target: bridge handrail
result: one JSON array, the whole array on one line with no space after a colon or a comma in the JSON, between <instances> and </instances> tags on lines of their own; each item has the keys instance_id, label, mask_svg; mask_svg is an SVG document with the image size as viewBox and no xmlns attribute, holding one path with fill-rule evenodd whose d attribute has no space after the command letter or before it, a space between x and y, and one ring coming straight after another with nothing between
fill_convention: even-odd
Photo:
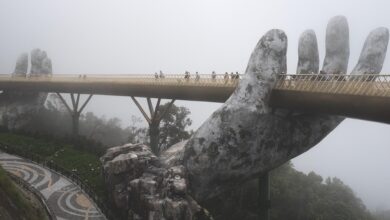
<instances>
[{"instance_id":1,"label":"bridge handrail","mask_svg":"<svg viewBox=\"0 0 390 220\"><path fill-rule=\"evenodd\" d=\"M69 74L39 75L31 74L26 76L5 74L0 75L0 82L55 82L59 83L63 82L82 83L115 83L119 84L124 83L128 85L177 86L218 87L224 87L235 88L242 75L237 79L235 74L233 75L218 74L214 75L210 74L199 74L198 79L194 73L188 77L184 74L165 74L163 78L157 77L153 74L85 74ZM279 90L290 90L308 92L317 92L324 93L381 96L390 96L390 75L364 74L355 74L351 75L339 74L279 74L275 85L274 89Z\"/></svg>"},{"instance_id":2,"label":"bridge handrail","mask_svg":"<svg viewBox=\"0 0 390 220\"><path fill-rule=\"evenodd\" d=\"M331 93L355 95L387 96L390 96L390 75L366 74L354 74L350 75L338 74L280 74L275 85L275 90L288 90L305 92Z\"/></svg>"},{"instance_id":3,"label":"bridge handrail","mask_svg":"<svg viewBox=\"0 0 390 220\"><path fill-rule=\"evenodd\" d=\"M32 74L22 75L16 74L18 75L6 74L0 74L0 77L11 78L9 77L16 78L46 78L51 77L58 78L56 77L76 78L83 77L84 75L88 77L105 78L146 78L150 79L150 78L154 79L157 77L153 74ZM160 78L160 74L158 77L159 79L170 78L185 78L185 74L164 74L164 78ZM211 74L198 74L200 78L203 78L212 79L213 75ZM215 75L216 79L224 79L226 75L224 74L217 74ZM189 74L190 78L194 79L196 78L196 74ZM230 79L232 75L228 74L228 78ZM240 78L243 74L239 74ZM236 76L236 74L233 75Z\"/></svg>"},{"instance_id":4,"label":"bridge handrail","mask_svg":"<svg viewBox=\"0 0 390 220\"><path fill-rule=\"evenodd\" d=\"M166 74L163 78L159 77L157 78L152 74L123 74L119 75L87 74L65 74L43 75L29 75L25 76L15 75L4 75L0 75L0 81L19 82L25 82L29 81L34 82L78 82L82 83L97 82L104 82L136 84L140 85L141 84L162 85L169 86L173 85L178 86L212 86L231 87L235 87L241 76L237 79L237 75L232 76L223 74L216 74L214 77L210 74L199 74L199 78L192 74L187 78L182 74Z\"/></svg>"}]
</instances>

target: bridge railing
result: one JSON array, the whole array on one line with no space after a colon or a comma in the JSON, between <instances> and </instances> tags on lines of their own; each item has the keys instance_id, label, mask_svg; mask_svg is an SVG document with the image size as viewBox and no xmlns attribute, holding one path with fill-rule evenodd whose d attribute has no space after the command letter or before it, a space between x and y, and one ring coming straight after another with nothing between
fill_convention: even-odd
<instances>
[{"instance_id":1,"label":"bridge railing","mask_svg":"<svg viewBox=\"0 0 390 220\"><path fill-rule=\"evenodd\" d=\"M4 74L0 76L0 81L15 82L24 82L28 81L39 82L50 82L97 83L115 83L119 84L124 83L131 85L177 86L226 87L236 87L242 75L237 76L236 74L232 75L218 74L214 75L210 74L198 74L200 75L191 74L187 76L184 74L166 74L162 77L151 74L122 74L118 75L112 74L72 74L34 75L21 76L17 75ZM305 91L324 93L381 96L390 96L390 75L362 74L357 75L329 74L280 74L274 88L280 90Z\"/></svg>"},{"instance_id":2,"label":"bridge railing","mask_svg":"<svg viewBox=\"0 0 390 220\"><path fill-rule=\"evenodd\" d=\"M187 76L183 74L166 74L162 77L151 74L122 74L118 75L112 74L71 74L33 75L22 76L16 75L2 74L0 77L0 81L4 81L23 82L27 81L52 82L78 82L82 83L95 82L105 82L135 84L162 85L171 86L169 85L182 86L208 86L235 87L242 75L233 75L217 74L213 76L212 74L198 74L200 75L191 74Z\"/></svg>"},{"instance_id":3,"label":"bridge railing","mask_svg":"<svg viewBox=\"0 0 390 220\"><path fill-rule=\"evenodd\" d=\"M279 76L274 89L281 90L299 91L338 94L358 95L381 96L390 96L390 75L363 74L355 75L349 75L335 74L331 75L325 74L281 74Z\"/></svg>"}]
</instances>

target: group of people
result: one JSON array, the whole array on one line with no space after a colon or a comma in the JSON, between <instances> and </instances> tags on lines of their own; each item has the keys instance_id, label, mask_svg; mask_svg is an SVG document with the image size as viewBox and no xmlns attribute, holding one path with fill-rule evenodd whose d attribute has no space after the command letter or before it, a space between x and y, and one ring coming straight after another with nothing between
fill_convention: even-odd
<instances>
[{"instance_id":1,"label":"group of people","mask_svg":"<svg viewBox=\"0 0 390 220\"><path fill-rule=\"evenodd\" d=\"M229 76L228 72L225 72L224 79L227 80L230 78L230 79L232 80L235 79L240 79L240 76L238 72L237 71L235 75L232 71L230 74L230 76L229 78Z\"/></svg>"},{"instance_id":2,"label":"group of people","mask_svg":"<svg viewBox=\"0 0 390 220\"><path fill-rule=\"evenodd\" d=\"M160 70L160 74L157 74L157 72L155 72L155 77L156 79L160 78L164 79L162 78L166 78L165 77L164 73Z\"/></svg>"},{"instance_id":3,"label":"group of people","mask_svg":"<svg viewBox=\"0 0 390 220\"><path fill-rule=\"evenodd\" d=\"M229 79L230 78L232 80L240 79L240 76L238 72L235 73L235 75L232 71L229 76L228 72L225 72L224 78L227 82ZM155 79L161 79L165 78L165 76L163 72L161 70L159 75L156 71L155 74ZM184 79L189 80L191 77L191 75L189 71L185 71L184 75ZM216 80L217 76L216 72L214 70L211 75L211 78L214 80ZM198 72L196 72L195 75L195 79L197 82L200 78L200 76Z\"/></svg>"}]
</instances>

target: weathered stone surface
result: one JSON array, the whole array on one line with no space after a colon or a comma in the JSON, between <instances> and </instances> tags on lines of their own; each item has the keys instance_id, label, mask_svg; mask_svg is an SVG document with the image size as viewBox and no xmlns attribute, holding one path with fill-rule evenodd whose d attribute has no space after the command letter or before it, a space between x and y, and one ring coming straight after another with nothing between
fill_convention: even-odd
<instances>
[{"instance_id":1,"label":"weathered stone surface","mask_svg":"<svg viewBox=\"0 0 390 220\"><path fill-rule=\"evenodd\" d=\"M299 59L298 61L297 74L307 74L318 73L319 69L319 58L317 40L315 33L313 30L307 30L301 34L299 41L298 48Z\"/></svg>"},{"instance_id":2,"label":"weathered stone surface","mask_svg":"<svg viewBox=\"0 0 390 220\"><path fill-rule=\"evenodd\" d=\"M161 154L159 158L164 167L170 167L172 166L184 164L183 160L184 154L184 148L188 141L186 140L184 141L183 141L173 145L166 150Z\"/></svg>"},{"instance_id":3,"label":"weathered stone surface","mask_svg":"<svg viewBox=\"0 0 390 220\"><path fill-rule=\"evenodd\" d=\"M197 202L207 208L211 207L209 201L220 201L221 206L211 208L217 212L227 207L234 207L237 201L229 192L233 192L245 183L265 173L313 147L329 134L344 118L336 116L316 115L303 112L294 112L290 114L280 114L284 111L270 109L268 105L269 94L276 80L277 74L286 72L286 62L287 36L280 30L271 30L262 37L251 56L246 72L232 96L215 112L210 116L187 142L180 142L161 154L158 160L158 165L148 167L140 176L124 183L131 185L128 193L130 201L128 208L139 217L154 216L150 219L164 219L172 215L178 216L178 213L170 214L172 210L194 210L188 206L188 201ZM332 18L328 25L326 36L326 55L321 74L345 74L347 70L349 53L349 34L347 21L343 16ZM389 37L388 29L379 28L370 33L364 45L359 61L352 74L361 73L379 73L382 67L386 53ZM306 31L301 36L298 53L299 57L297 73L318 73L319 66L318 49L315 35L313 31ZM172 198L192 198L185 203L167 203L167 201L177 201ZM220 219L231 219L232 214L212 213ZM244 214L245 219L256 219L253 213ZM171 211L164 210L160 207L172 207ZM179 211L187 216L188 211ZM133 171L128 171L131 177ZM130 156L126 160L133 160ZM174 178L177 173L179 178Z\"/></svg>"},{"instance_id":4,"label":"weathered stone surface","mask_svg":"<svg viewBox=\"0 0 390 220\"><path fill-rule=\"evenodd\" d=\"M105 159L107 162L105 165L105 170L109 173L116 174L120 174L126 172L134 172L133 176L137 176L143 172L145 167L146 167L150 164L154 164L158 162L156 157L149 151L149 147L145 145L141 145L139 144L135 145L131 145L127 144L125 149L129 152L116 155L113 152L114 157L110 160L107 156ZM121 149L119 148L118 150L123 150L123 148Z\"/></svg>"},{"instance_id":5,"label":"weathered stone surface","mask_svg":"<svg viewBox=\"0 0 390 220\"><path fill-rule=\"evenodd\" d=\"M52 66L51 61L47 56L46 52L39 49L35 49L31 51L31 69L30 74L34 76L35 75L48 75L52 74Z\"/></svg>"},{"instance_id":6,"label":"weathered stone surface","mask_svg":"<svg viewBox=\"0 0 390 220\"><path fill-rule=\"evenodd\" d=\"M188 193L187 186L187 176L185 167L181 165L167 168L162 167L156 157L147 146L139 144L127 144L123 146L110 148L107 152L101 159L104 169L104 176L111 201L118 209L122 210L122 217L126 216L129 219L149 219L153 220L166 219L188 220L195 219L212 219L207 216L207 212L198 205L191 197Z\"/></svg>"},{"instance_id":7,"label":"weathered stone surface","mask_svg":"<svg viewBox=\"0 0 390 220\"><path fill-rule=\"evenodd\" d=\"M189 173L190 186L195 198L200 201L213 197L225 190L226 185L232 187L256 176L261 172L271 168L267 162L273 160L288 149L286 142L278 141L279 137L283 137L285 132L289 133L288 126L276 129L279 124L283 125L283 120L270 114L271 110L267 104L269 93L275 82L277 73L286 72L286 62L287 36L280 30L271 30L261 38L250 58L246 73L233 94L222 107L215 112L197 131L186 145L184 161Z\"/></svg>"},{"instance_id":8,"label":"weathered stone surface","mask_svg":"<svg viewBox=\"0 0 390 220\"><path fill-rule=\"evenodd\" d=\"M15 69L13 75L20 77L22 77L26 76L28 69L28 54L26 53L22 53L18 58L16 62Z\"/></svg>"},{"instance_id":9,"label":"weathered stone surface","mask_svg":"<svg viewBox=\"0 0 390 220\"><path fill-rule=\"evenodd\" d=\"M349 46L349 28L348 23L346 18L342 16L336 16L330 20L327 26L326 33L326 55L324 61L323 67L323 71L328 74L340 74L340 73L344 74L347 72L349 56L350 51Z\"/></svg>"},{"instance_id":10,"label":"weathered stone surface","mask_svg":"<svg viewBox=\"0 0 390 220\"><path fill-rule=\"evenodd\" d=\"M287 45L287 40L283 32L276 29L267 33L259 42L253 53L245 75L236 90L226 103L211 116L198 130L186 145L184 155L184 164L188 171L191 191L194 198L199 202L206 200L274 168L314 146L325 137L342 121L342 117L304 114L295 114L284 116L272 114L267 103L269 92L275 80L275 74L285 72L285 53ZM345 18L341 17L332 18L327 28L326 55L323 70L327 73L346 73L349 53L348 25ZM370 57L377 57L377 62L370 62L371 68L380 69L383 62L382 58L386 53L387 37L378 37L376 42L369 36L365 47L376 48L372 50L362 50L368 53L359 63L363 62ZM308 57L307 53L315 56L318 52L314 48L310 50L300 50L300 59ZM313 68L306 71L314 72L318 64L302 65L306 62L297 62L302 64L298 69ZM304 40L302 47L312 47L313 43ZM311 62L318 62L314 58Z\"/></svg>"},{"instance_id":11,"label":"weathered stone surface","mask_svg":"<svg viewBox=\"0 0 390 220\"><path fill-rule=\"evenodd\" d=\"M379 74L382 69L386 54L386 50L388 46L389 36L389 29L381 27L383 28L378 28L370 32L364 44L364 46L361 52L358 63L353 70L351 74Z\"/></svg>"},{"instance_id":12,"label":"weathered stone surface","mask_svg":"<svg viewBox=\"0 0 390 220\"><path fill-rule=\"evenodd\" d=\"M156 157L151 153L147 146L139 144L134 145L132 144L127 144L127 145L110 148L107 152L101 159L104 166L104 176L108 192L110 192L110 198L118 208L127 209L128 205L127 198L128 198L127 183L131 180L135 179L144 173L148 163L151 162L156 161Z\"/></svg>"}]
</instances>

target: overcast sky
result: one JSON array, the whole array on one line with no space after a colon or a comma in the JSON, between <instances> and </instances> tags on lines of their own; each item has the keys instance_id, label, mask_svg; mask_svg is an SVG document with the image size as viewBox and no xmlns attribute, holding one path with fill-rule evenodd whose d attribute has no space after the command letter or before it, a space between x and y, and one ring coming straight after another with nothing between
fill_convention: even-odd
<instances>
[{"instance_id":1,"label":"overcast sky","mask_svg":"<svg viewBox=\"0 0 390 220\"><path fill-rule=\"evenodd\" d=\"M386 0L332 0L322 1L316 0L272 1L250 0L129 0L125 1L73 0L0 0L0 73L12 73L17 55L38 48L46 50L53 63L54 73L85 74L152 74L160 69L167 73L182 73L187 70L192 72L209 73L214 70L220 73L227 71L244 71L252 50L262 35L271 28L283 29L287 33L289 42L288 57L289 74L295 72L297 60L297 44L300 33L306 29L310 28L316 31L319 42L320 56L324 57L324 39L327 22L334 15L346 15L350 25L351 52L349 69L353 68L357 60L365 38L370 31L379 26L390 27L390 2ZM308 152L293 160L296 168L305 172L314 171L324 176L336 176L352 187L370 209L383 208L390 208L390 145L390 125L349 119L344 122L317 146ZM130 121L131 115L142 116L128 97L118 97L100 96L93 98L85 110L109 117L117 117L123 120L125 127ZM178 104L187 106L192 112L194 130L221 104L178 101ZM387 56L382 73L390 73L390 56Z\"/></svg>"}]
</instances>

